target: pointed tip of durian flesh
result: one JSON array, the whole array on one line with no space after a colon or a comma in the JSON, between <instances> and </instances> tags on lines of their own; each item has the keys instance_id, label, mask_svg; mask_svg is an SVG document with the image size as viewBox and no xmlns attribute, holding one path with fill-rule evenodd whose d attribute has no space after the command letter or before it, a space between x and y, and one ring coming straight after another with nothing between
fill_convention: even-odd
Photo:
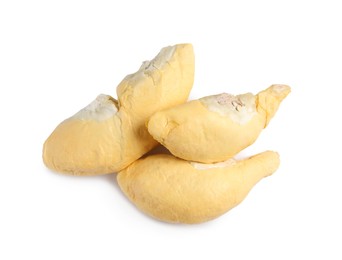
<instances>
[{"instance_id":1,"label":"pointed tip of durian flesh","mask_svg":"<svg viewBox=\"0 0 342 260\"><path fill-rule=\"evenodd\" d=\"M270 121L273 117L277 111L280 105L280 104L287 96L291 91L291 89L289 86L281 84L275 84L264 90L262 91L257 94L257 102L256 100L257 108L258 112L264 114L265 118L265 123L264 128L268 125Z\"/></svg>"}]
</instances>

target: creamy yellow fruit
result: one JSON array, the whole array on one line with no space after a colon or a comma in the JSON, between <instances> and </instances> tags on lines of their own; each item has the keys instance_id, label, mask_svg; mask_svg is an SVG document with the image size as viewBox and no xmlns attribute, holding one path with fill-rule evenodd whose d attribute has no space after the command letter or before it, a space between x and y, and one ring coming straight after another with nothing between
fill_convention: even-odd
<instances>
[{"instance_id":1,"label":"creamy yellow fruit","mask_svg":"<svg viewBox=\"0 0 342 260\"><path fill-rule=\"evenodd\" d=\"M186 160L207 163L220 162L232 157L245 148L254 143L261 132L267 125L276 112L281 102L290 92L290 87L283 85L272 85L272 86L256 95L249 93L236 96L224 93L217 95L205 97L198 100L191 101L175 107L158 112L151 117L148 123L148 131L155 139L166 147L173 155Z\"/></svg>"},{"instance_id":2,"label":"creamy yellow fruit","mask_svg":"<svg viewBox=\"0 0 342 260\"><path fill-rule=\"evenodd\" d=\"M194 76L194 56L192 44L181 44L164 48L152 61L146 61L136 73L126 76L117 88L118 101L107 95L101 95L89 105L71 117L61 123L48 138L44 144L43 151L43 159L47 167L60 172L77 175L93 175L110 173L120 171L157 145L156 141L149 135L145 125L149 117L157 111L171 107L186 102L193 84Z\"/></svg>"},{"instance_id":3,"label":"creamy yellow fruit","mask_svg":"<svg viewBox=\"0 0 342 260\"><path fill-rule=\"evenodd\" d=\"M188 224L205 222L218 217L239 204L258 181L276 171L279 165L279 155L275 152L267 151L241 161L230 159L224 163L212 164L211 165L191 162L176 158L171 155L153 155L137 161L119 173L117 177L118 183L121 189L134 204L141 210L155 218L166 222L177 223L188 223Z\"/></svg>"}]
</instances>

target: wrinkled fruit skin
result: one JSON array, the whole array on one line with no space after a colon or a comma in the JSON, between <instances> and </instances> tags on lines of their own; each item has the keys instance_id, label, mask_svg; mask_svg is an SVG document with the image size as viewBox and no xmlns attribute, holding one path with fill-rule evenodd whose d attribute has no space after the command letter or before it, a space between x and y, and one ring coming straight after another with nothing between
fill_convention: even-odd
<instances>
[{"instance_id":1,"label":"wrinkled fruit skin","mask_svg":"<svg viewBox=\"0 0 342 260\"><path fill-rule=\"evenodd\" d=\"M272 174L279 167L279 155L275 152L267 151L241 161L236 161L223 167L221 166L216 168L202 169L194 164L174 157L171 155L153 155L137 161L122 171L117 176L118 184L127 197L140 209L147 214L162 221L173 223L186 223L188 224L199 223L211 220L220 216L240 203L256 183L263 178Z\"/></svg>"}]
</instances>

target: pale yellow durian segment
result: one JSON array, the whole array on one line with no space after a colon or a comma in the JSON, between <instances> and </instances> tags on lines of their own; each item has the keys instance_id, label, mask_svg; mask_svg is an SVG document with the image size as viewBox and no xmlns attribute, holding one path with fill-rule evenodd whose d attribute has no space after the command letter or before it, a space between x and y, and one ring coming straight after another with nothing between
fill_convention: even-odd
<instances>
[{"instance_id":1,"label":"pale yellow durian segment","mask_svg":"<svg viewBox=\"0 0 342 260\"><path fill-rule=\"evenodd\" d=\"M115 99L107 95L101 94L92 103L71 117L59 124L45 142L43 148L43 158L44 162L48 168L64 173L70 173L74 175L91 175L97 173L111 173L121 162L121 147L126 139L121 130L124 124L128 127L126 118L122 113L118 113L117 103Z\"/></svg>"},{"instance_id":2,"label":"pale yellow durian segment","mask_svg":"<svg viewBox=\"0 0 342 260\"><path fill-rule=\"evenodd\" d=\"M157 111L171 107L186 102L193 84L194 70L194 56L192 44L181 44L164 48L151 62L145 62L139 71L126 77L117 87L118 101L107 95L101 95L94 101L82 110L60 124L57 127L44 143L43 152L43 160L47 167L56 171L76 175L90 175L105 174L120 171L139 158L158 144L149 134L145 124L149 117Z\"/></svg>"},{"instance_id":3,"label":"pale yellow durian segment","mask_svg":"<svg viewBox=\"0 0 342 260\"><path fill-rule=\"evenodd\" d=\"M290 91L290 87L283 85L272 85L272 86L256 95L249 93L236 96L224 93L222 94L205 97L198 100L194 100L178 106L155 113L150 119L148 123L148 131L154 138L168 149L173 155L186 160L207 163L220 162L232 157L248 146L255 142L262 130L266 126L277 110L281 102Z\"/></svg>"},{"instance_id":4,"label":"pale yellow durian segment","mask_svg":"<svg viewBox=\"0 0 342 260\"><path fill-rule=\"evenodd\" d=\"M241 161L230 161L226 163L222 163L218 166L213 165L204 167L201 164L189 162L169 155L153 155L137 161L122 171L117 176L118 184L127 197L142 211L155 218L166 222L177 223L186 223L190 224L208 221L218 217L231 209L240 203L258 181L276 171L279 166L279 155L275 152L267 151Z\"/></svg>"},{"instance_id":5,"label":"pale yellow durian segment","mask_svg":"<svg viewBox=\"0 0 342 260\"><path fill-rule=\"evenodd\" d=\"M117 94L120 106L125 108L132 113L134 117L146 119L144 118L151 116L151 114L160 110L184 103L187 99L190 93L194 80L194 72L195 64L193 48L191 44L180 44L163 48L157 56L152 61L145 61L136 73L126 76L117 87Z\"/></svg>"}]
</instances>

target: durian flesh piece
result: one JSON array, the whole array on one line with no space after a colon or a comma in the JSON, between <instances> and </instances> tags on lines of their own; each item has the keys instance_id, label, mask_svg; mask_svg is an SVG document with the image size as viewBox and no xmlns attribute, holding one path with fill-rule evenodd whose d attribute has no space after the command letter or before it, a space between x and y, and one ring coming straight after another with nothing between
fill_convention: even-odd
<instances>
[{"instance_id":1,"label":"durian flesh piece","mask_svg":"<svg viewBox=\"0 0 342 260\"><path fill-rule=\"evenodd\" d=\"M126 76L117 87L118 101L107 95L101 95L89 105L73 116L59 124L45 142L43 149L43 160L47 167L59 172L76 175L90 175L105 174L120 171L157 145L156 141L149 135L145 125L149 117L157 111L171 107L186 102L193 84L194 76L194 56L192 44L179 44L163 48L153 60L144 62L136 73Z\"/></svg>"},{"instance_id":2,"label":"durian flesh piece","mask_svg":"<svg viewBox=\"0 0 342 260\"><path fill-rule=\"evenodd\" d=\"M275 152L267 151L244 160L238 161L230 158L228 161L210 165L182 160L170 155L161 154L149 156L138 160L117 175L118 184L127 197L141 210L147 214L155 218L166 222L177 223L186 223L188 224L199 223L211 220L220 216L240 203L258 181L276 171L279 165L279 155Z\"/></svg>"},{"instance_id":3,"label":"durian flesh piece","mask_svg":"<svg viewBox=\"0 0 342 260\"><path fill-rule=\"evenodd\" d=\"M151 117L148 123L148 131L154 138L168 149L173 155L186 160L207 163L220 162L232 157L248 146L255 142L261 132L268 124L276 112L281 102L290 93L290 87L283 85L272 85L272 86L256 95L249 93L235 96L226 93L205 97L198 100L194 100L178 106L158 112Z\"/></svg>"}]
</instances>

